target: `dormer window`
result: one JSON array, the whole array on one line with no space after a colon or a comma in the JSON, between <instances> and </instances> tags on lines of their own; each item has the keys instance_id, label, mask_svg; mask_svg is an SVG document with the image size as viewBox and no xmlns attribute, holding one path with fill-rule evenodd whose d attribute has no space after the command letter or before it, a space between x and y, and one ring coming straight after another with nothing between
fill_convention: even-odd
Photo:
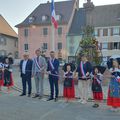
<instances>
[{"instance_id":1,"label":"dormer window","mask_svg":"<svg viewBox=\"0 0 120 120\"><path fill-rule=\"evenodd\" d=\"M117 17L116 17L119 22L120 20L120 13L118 13Z\"/></svg>"},{"instance_id":2,"label":"dormer window","mask_svg":"<svg viewBox=\"0 0 120 120\"><path fill-rule=\"evenodd\" d=\"M36 19L34 18L36 17L32 16L30 17L29 18L29 23L31 23Z\"/></svg>"},{"instance_id":3,"label":"dormer window","mask_svg":"<svg viewBox=\"0 0 120 120\"><path fill-rule=\"evenodd\" d=\"M50 16L44 15L42 17L42 21L47 21L49 17Z\"/></svg>"},{"instance_id":4,"label":"dormer window","mask_svg":"<svg viewBox=\"0 0 120 120\"><path fill-rule=\"evenodd\" d=\"M62 17L62 15L58 14L60 15L56 15L56 19L57 21L61 21Z\"/></svg>"}]
</instances>

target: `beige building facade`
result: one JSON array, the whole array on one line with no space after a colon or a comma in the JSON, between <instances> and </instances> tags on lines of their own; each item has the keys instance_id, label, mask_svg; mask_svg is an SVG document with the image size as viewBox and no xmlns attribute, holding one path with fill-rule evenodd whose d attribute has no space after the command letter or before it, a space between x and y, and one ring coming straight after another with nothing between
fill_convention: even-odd
<instances>
[{"instance_id":1,"label":"beige building facade","mask_svg":"<svg viewBox=\"0 0 120 120\"><path fill-rule=\"evenodd\" d=\"M17 34L8 23L3 17L4 16L0 15L0 56L4 56L11 55L14 57L12 58L18 58L18 38Z\"/></svg>"}]
</instances>

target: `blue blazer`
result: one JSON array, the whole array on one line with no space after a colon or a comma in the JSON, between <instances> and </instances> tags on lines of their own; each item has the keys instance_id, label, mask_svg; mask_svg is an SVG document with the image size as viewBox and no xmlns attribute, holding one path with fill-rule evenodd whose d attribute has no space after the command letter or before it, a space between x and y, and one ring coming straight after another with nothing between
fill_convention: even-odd
<instances>
[{"instance_id":1,"label":"blue blazer","mask_svg":"<svg viewBox=\"0 0 120 120\"><path fill-rule=\"evenodd\" d=\"M31 77L32 75L32 67L33 61L30 59L28 59L26 66L26 68L25 72L28 77ZM25 60L21 60L20 62L20 66L21 78L22 76L22 69L23 61Z\"/></svg>"},{"instance_id":2,"label":"blue blazer","mask_svg":"<svg viewBox=\"0 0 120 120\"><path fill-rule=\"evenodd\" d=\"M91 73L92 71L92 67L91 63L87 61L83 66L83 68L86 75L87 72ZM78 72L78 76L81 77L82 77L82 73L80 67L80 63L77 68L76 72Z\"/></svg>"},{"instance_id":3,"label":"blue blazer","mask_svg":"<svg viewBox=\"0 0 120 120\"><path fill-rule=\"evenodd\" d=\"M53 74L58 74L59 70L59 60L55 58L53 63L54 69L52 69L50 63L48 59L47 71L49 71Z\"/></svg>"}]
</instances>

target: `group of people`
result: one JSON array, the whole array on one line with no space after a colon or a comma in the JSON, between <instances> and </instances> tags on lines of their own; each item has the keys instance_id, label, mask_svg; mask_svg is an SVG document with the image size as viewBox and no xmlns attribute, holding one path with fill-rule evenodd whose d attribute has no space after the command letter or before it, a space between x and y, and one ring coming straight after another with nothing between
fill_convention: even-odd
<instances>
[{"instance_id":1,"label":"group of people","mask_svg":"<svg viewBox=\"0 0 120 120\"><path fill-rule=\"evenodd\" d=\"M49 96L48 101L55 99L53 100L57 101L58 100L58 96L59 90L58 84L59 76L58 77L59 71L59 60L55 58L55 52L53 51L50 52L50 59L46 62L45 58L41 56L41 51L42 50L38 49L35 51L36 57L32 59L30 59L28 53L25 53L23 56L23 58L25 59L21 60L20 64L20 68L22 81L23 91L21 95L19 96L23 96L26 95L26 84L28 84L28 97L32 96L31 95L32 86L31 83L31 78L34 77L35 81L36 91L35 96L34 94L33 98L37 98L41 99L43 97L44 89L43 87L44 83L44 75L47 74L48 74L49 78L50 90L50 98ZM54 93L54 87L55 89L55 96Z\"/></svg>"},{"instance_id":2,"label":"group of people","mask_svg":"<svg viewBox=\"0 0 120 120\"><path fill-rule=\"evenodd\" d=\"M44 57L41 56L41 51L42 50L38 49L35 51L36 57L32 59L29 58L29 54L25 53L23 56L23 60L20 61L20 69L22 81L23 90L21 95L19 96L24 96L27 94L26 91L26 84L28 84L28 97L32 96L31 95L32 87L31 79L33 76L35 80L36 92L33 98L39 98L39 99L43 98L44 92L43 83L44 85L44 75L47 74L48 76L50 88L50 95L47 101L54 100L55 102L58 101L59 91L59 79L64 79L63 86L63 98L64 96L66 102L68 102L75 99L75 82L77 81L79 97L80 98L79 102L83 104L86 104L88 99L88 91L90 84L92 81L91 88L93 95L94 102L93 106L94 108L98 108L100 103L103 99L102 81L104 80L103 75L104 72L100 70L99 66L92 66L92 65L88 60L86 55L82 55L79 63L76 67L72 64L67 62L64 66L63 71L64 69L64 74L63 76L59 76L59 61L55 56L55 52L53 51L50 52L50 57L48 61L46 61ZM120 106L120 71L119 64L116 58L112 62L112 68L108 70L111 72L110 79L108 90L107 106L112 106L111 109L113 111L117 111ZM13 85L12 74L12 73L8 58L6 58L4 64L0 62L0 86L4 86L3 85L8 87Z\"/></svg>"},{"instance_id":3,"label":"group of people","mask_svg":"<svg viewBox=\"0 0 120 120\"><path fill-rule=\"evenodd\" d=\"M74 97L74 83L73 85L74 79L78 79L78 86L80 101L83 104L87 103L88 97L88 89L90 84L90 80L92 80L91 88L93 95L94 102L93 106L94 108L98 108L99 107L99 103L103 100L103 98L102 81L104 80L103 75L104 71L106 70L104 66L103 68L100 66L92 66L90 62L87 60L87 56L86 55L82 55L84 56L81 56L81 60L75 71L74 76L70 70L69 65L68 63L67 73L65 74L65 78L68 78L70 82L72 79L72 83L71 87L67 88L69 89L67 92L67 99L72 96L73 99ZM110 72L110 76L107 76L110 78L108 90L107 105L112 107L109 109L113 111L118 111L120 106L120 70L119 61L117 59L113 59L112 62L112 68L109 69ZM66 96L66 86L64 86L65 89L64 94L65 92L64 96ZM64 83L67 80L65 79Z\"/></svg>"},{"instance_id":4,"label":"group of people","mask_svg":"<svg viewBox=\"0 0 120 120\"><path fill-rule=\"evenodd\" d=\"M11 58L7 57L2 58L4 57L0 57L0 91L2 91L2 87L4 86L8 88L8 92L10 90L10 86L11 87L14 85L12 75L12 63L14 62L11 62Z\"/></svg>"},{"instance_id":5,"label":"group of people","mask_svg":"<svg viewBox=\"0 0 120 120\"><path fill-rule=\"evenodd\" d=\"M59 85L58 83L59 79L63 78L64 79L63 86L63 97L65 98L66 102L68 102L75 99L75 82L77 78L78 82L78 91L80 100L79 101L83 104L87 103L88 97L88 91L91 79L92 81L91 88L93 95L94 103L93 107L95 108L99 107L99 103L103 100L103 92L102 88L103 74L99 68L99 66L92 66L90 62L88 60L86 55L82 55L79 63L77 67L75 69L71 63L67 63L64 67L64 74L63 76L59 76L59 61L55 56L55 52L53 51L50 52L50 58L46 63L46 60L41 56L41 52L39 48L36 52L35 50L36 56L33 60L30 60L28 55L24 54L24 60L22 60L20 64L21 74L23 86L23 92L20 96L26 95L26 81L28 84L28 96L32 95L31 94L31 77L35 77L36 92L35 96L32 97L35 98L39 97L40 100L43 96L43 90L44 74L48 74L49 81L50 87L50 97L46 100L49 101L54 99L56 101L58 100L59 90ZM110 70L111 74L110 78L110 82L109 86L107 104L108 106L112 106L112 110L117 110L118 107L120 107L120 73L119 64L117 60L113 60L112 68Z\"/></svg>"}]
</instances>

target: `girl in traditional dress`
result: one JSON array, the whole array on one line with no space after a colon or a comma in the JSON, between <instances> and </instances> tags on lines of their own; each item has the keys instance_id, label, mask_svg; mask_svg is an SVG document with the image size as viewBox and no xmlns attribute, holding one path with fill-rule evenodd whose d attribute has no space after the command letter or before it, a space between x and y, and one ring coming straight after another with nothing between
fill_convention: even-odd
<instances>
[{"instance_id":1,"label":"girl in traditional dress","mask_svg":"<svg viewBox=\"0 0 120 120\"><path fill-rule=\"evenodd\" d=\"M4 67L4 86L7 86L8 87L8 91L9 91L11 86L13 86L13 82L12 73L11 65L9 61L9 58L7 57L5 58Z\"/></svg>"},{"instance_id":2,"label":"girl in traditional dress","mask_svg":"<svg viewBox=\"0 0 120 120\"><path fill-rule=\"evenodd\" d=\"M64 82L64 86L63 95L66 100L66 102L70 101L70 100L75 98L75 91L74 86L73 73L71 70L71 66L69 64L65 67L67 67L67 70L64 74L64 78L65 78Z\"/></svg>"},{"instance_id":3,"label":"girl in traditional dress","mask_svg":"<svg viewBox=\"0 0 120 120\"><path fill-rule=\"evenodd\" d=\"M94 103L93 107L95 108L99 107L99 103L103 100L103 95L101 81L102 83L102 75L99 71L97 67L95 67L93 71L93 74L92 85L93 99L95 100Z\"/></svg>"},{"instance_id":4,"label":"girl in traditional dress","mask_svg":"<svg viewBox=\"0 0 120 120\"><path fill-rule=\"evenodd\" d=\"M0 91L2 90L1 86L2 87L4 83L3 76L3 64L4 63L0 62Z\"/></svg>"},{"instance_id":5,"label":"girl in traditional dress","mask_svg":"<svg viewBox=\"0 0 120 120\"><path fill-rule=\"evenodd\" d=\"M114 111L118 111L118 109L120 106L120 70L119 65L117 60L113 60L113 65L111 69L110 70L112 77L111 75L111 80L110 80L108 93L107 104L108 106L112 106L111 110Z\"/></svg>"}]
</instances>

